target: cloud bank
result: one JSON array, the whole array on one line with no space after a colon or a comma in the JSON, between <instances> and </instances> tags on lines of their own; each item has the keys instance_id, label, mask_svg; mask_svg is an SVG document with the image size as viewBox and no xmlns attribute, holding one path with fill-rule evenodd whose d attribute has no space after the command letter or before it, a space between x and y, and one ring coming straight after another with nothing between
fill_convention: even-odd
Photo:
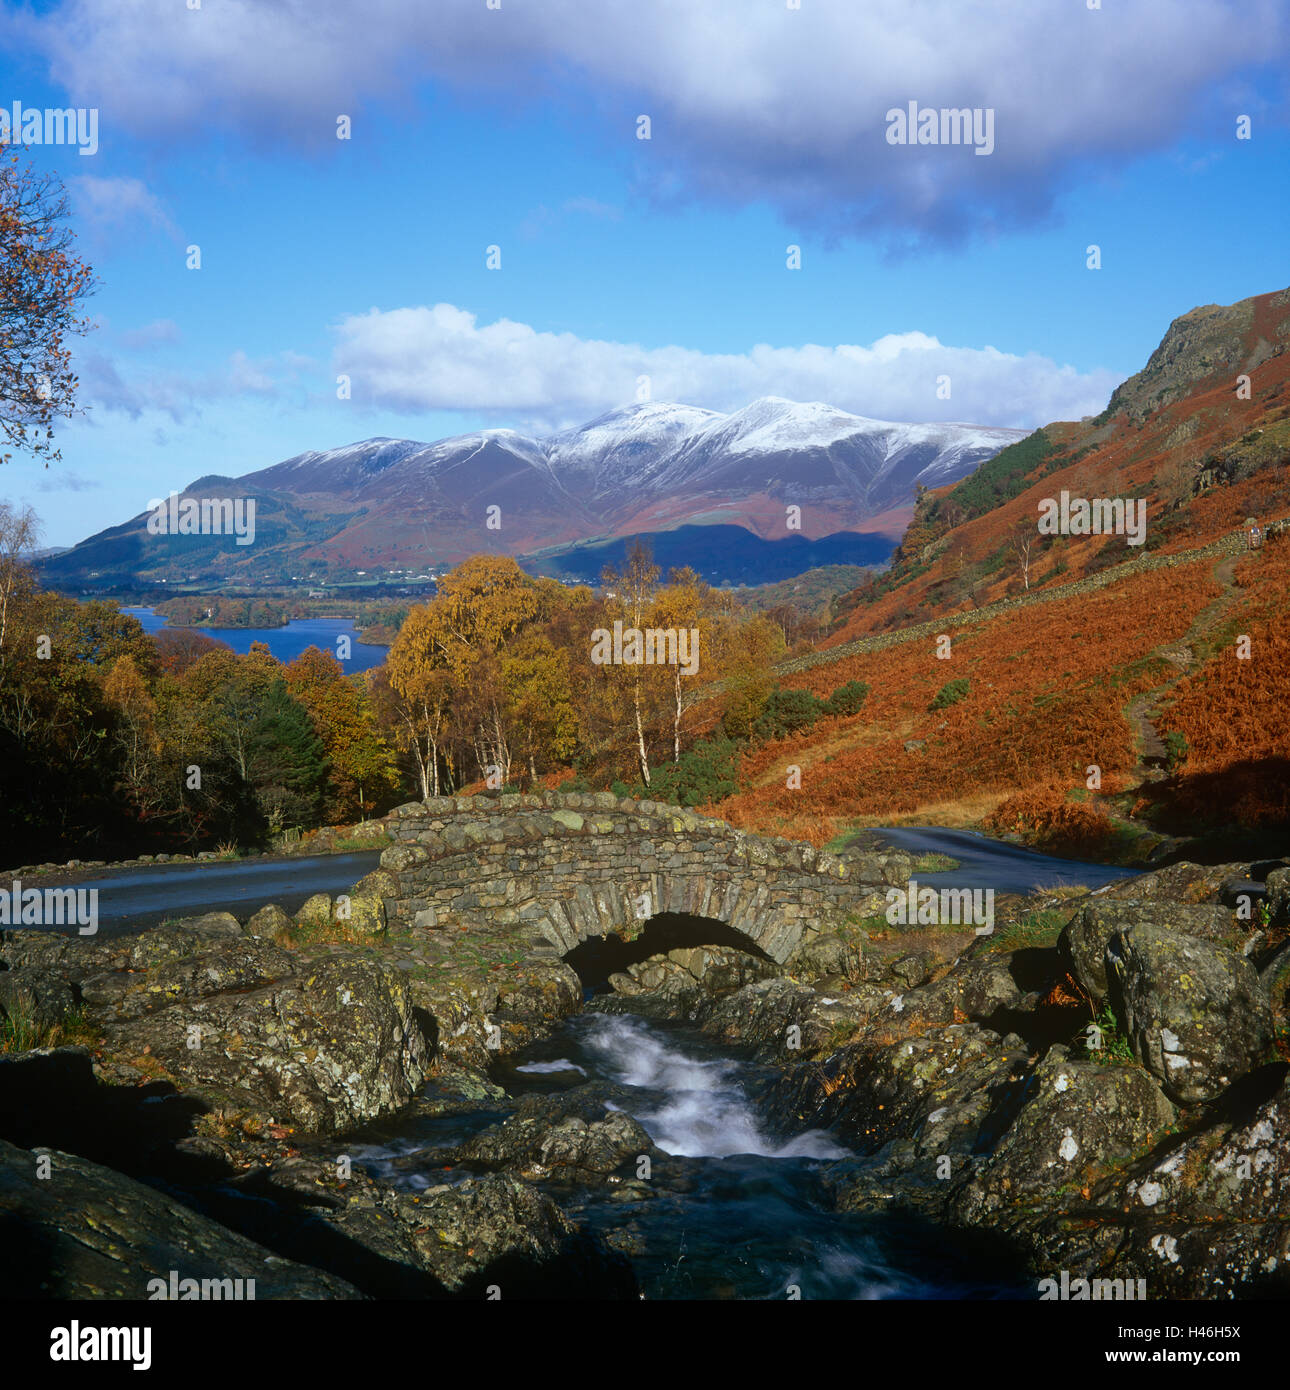
<instances>
[{"instance_id":1,"label":"cloud bank","mask_svg":"<svg viewBox=\"0 0 1290 1390\"><path fill-rule=\"evenodd\" d=\"M495 417L499 424L560 428L637 399L644 377L650 398L730 411L766 394L823 402L860 415L902 421L952 421L1023 427L1100 412L1121 377L1103 369L1083 373L1036 354L1014 355L993 349L950 346L918 331L887 335L868 345L755 346L740 354L712 354L676 346L653 348L542 331L508 318L481 325L475 315L453 305L444 303L346 316L336 327L335 372L349 377L355 403L400 412L452 410Z\"/></svg>"},{"instance_id":2,"label":"cloud bank","mask_svg":"<svg viewBox=\"0 0 1290 1390\"><path fill-rule=\"evenodd\" d=\"M1062 187L1090 164L1119 165L1203 130L1211 141L1233 133L1236 114L1259 108L1248 81L1256 74L1282 84L1290 48L1290 10L1279 0L1111 0L1094 10L1081 0L992 0L988 7L950 0L804 0L800 9L748 0L508 0L492 11L480 0L225 0L196 11L172 0L66 0L48 12L9 11L19 41L39 52L76 101L101 105L106 140L114 126L155 140L188 139L214 129L259 143L333 149L337 114L354 115L388 99L404 100L429 78L511 107L555 100L585 115L585 141L620 145L639 192L656 200L700 198L775 205L789 221L835 234L877 234L896 243L942 242L1046 217ZM922 107L994 109L997 146L990 158L973 157L971 149L887 144L885 114L914 100ZM652 140L635 140L636 115L651 116Z\"/></svg>"}]
</instances>

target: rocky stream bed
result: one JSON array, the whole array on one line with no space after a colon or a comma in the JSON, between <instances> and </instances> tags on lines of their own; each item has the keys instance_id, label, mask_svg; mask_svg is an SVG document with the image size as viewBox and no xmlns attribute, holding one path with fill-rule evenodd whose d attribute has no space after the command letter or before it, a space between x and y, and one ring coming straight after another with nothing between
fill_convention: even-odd
<instances>
[{"instance_id":1,"label":"rocky stream bed","mask_svg":"<svg viewBox=\"0 0 1290 1390\"><path fill-rule=\"evenodd\" d=\"M673 920L658 953L640 958L641 933L625 931L619 954L535 952L509 928L409 926L390 910L380 870L356 887L342 927L328 898L311 899L297 917L268 906L244 922L219 912L104 941L16 929L0 935L0 1010L68 1041L0 1055L0 1225L7 1253L0 1282L7 1296L141 1298L153 1278L255 1279L256 1298L513 1297L567 1298L1033 1297L1042 1278L1144 1280L1148 1297L1233 1298L1290 1293L1290 860L1213 866L1178 864L1087 892L1011 905L992 936L961 928L890 927L876 914L807 936L784 964L730 944L713 922ZM853 871L878 891L911 876L909 857L855 854Z\"/></svg>"}]
</instances>

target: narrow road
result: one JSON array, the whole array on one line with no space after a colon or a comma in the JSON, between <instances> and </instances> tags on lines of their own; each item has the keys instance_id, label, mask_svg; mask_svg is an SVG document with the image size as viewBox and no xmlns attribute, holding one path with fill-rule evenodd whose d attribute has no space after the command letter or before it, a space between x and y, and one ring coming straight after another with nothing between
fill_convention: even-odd
<instances>
[{"instance_id":1,"label":"narrow road","mask_svg":"<svg viewBox=\"0 0 1290 1390\"><path fill-rule=\"evenodd\" d=\"M1145 871L1055 857L989 838L976 832L931 826L878 828L864 832L865 837L873 836L914 855L937 853L959 860L958 869L916 874L917 882L933 887L994 889L998 893L1029 894L1043 888L1061 885L1078 885L1093 889Z\"/></svg>"},{"instance_id":2,"label":"narrow road","mask_svg":"<svg viewBox=\"0 0 1290 1390\"><path fill-rule=\"evenodd\" d=\"M163 865L53 874L29 881L25 886L42 888L64 886L98 891L99 936L122 935L174 918L226 910L243 919L268 902L275 902L292 914L314 893L344 891L379 865L380 850L240 862ZM75 928L48 928L77 934Z\"/></svg>"}]
</instances>

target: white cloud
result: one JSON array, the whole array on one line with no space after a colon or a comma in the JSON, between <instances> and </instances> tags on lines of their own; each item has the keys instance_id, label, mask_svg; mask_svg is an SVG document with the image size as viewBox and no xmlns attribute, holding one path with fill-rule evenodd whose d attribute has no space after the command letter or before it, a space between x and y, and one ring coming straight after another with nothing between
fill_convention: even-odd
<instances>
[{"instance_id":1,"label":"white cloud","mask_svg":"<svg viewBox=\"0 0 1290 1390\"><path fill-rule=\"evenodd\" d=\"M173 237L177 232L161 202L150 192L142 181L135 178L84 175L70 178L67 183L69 194L77 216L97 240L108 240L132 233L140 222L156 227Z\"/></svg>"},{"instance_id":2,"label":"white cloud","mask_svg":"<svg viewBox=\"0 0 1290 1390\"><path fill-rule=\"evenodd\" d=\"M86 352L78 363L81 404L93 410L125 414L136 421L146 413L161 413L177 424L196 418L203 404L226 399L275 396L279 384L271 373L271 364L255 362L239 349L232 354L226 364L213 371L193 374L179 370L155 371L133 371L124 376L116 362L102 353Z\"/></svg>"},{"instance_id":3,"label":"white cloud","mask_svg":"<svg viewBox=\"0 0 1290 1390\"><path fill-rule=\"evenodd\" d=\"M1106 370L1082 372L1035 354L1020 356L986 348L954 347L919 332L888 335L869 345L755 346L740 354L712 354L676 346L652 348L541 331L506 318L482 326L470 312L444 303L348 316L336 326L335 371L351 376L354 402L399 411L451 410L497 416L499 423L553 427L580 422L635 398L639 377L649 376L651 397L729 411L763 395L822 401L865 416L906 421L955 421L1025 427L1100 412L1120 377ZM937 399L938 376L950 376L950 400Z\"/></svg>"},{"instance_id":4,"label":"white cloud","mask_svg":"<svg viewBox=\"0 0 1290 1390\"><path fill-rule=\"evenodd\" d=\"M14 29L48 58L53 74L77 101L101 105L106 139L115 125L158 140L216 128L268 145L281 138L318 145L333 139L337 114L358 115L367 103L400 98L429 77L475 91L500 104L561 100L578 106L588 138L617 149L647 196L771 202L791 219L838 232L876 230L888 238L951 240L970 231L1046 216L1061 185L1087 160L1126 161L1208 128L1220 90L1223 129L1231 128L1230 96L1252 70L1283 75L1290 51L1290 12L1282 0L1245 0L1237 12L1227 0L1114 0L1093 11L1080 1L993 0L985 7L954 0L807 0L800 9L748 0L543 0L490 10L479 0L277 0L230 0L195 11L171 0L65 0L48 14L14 13ZM885 141L885 112L915 99L923 106L994 108L998 149L987 159L963 149L893 147ZM652 116L653 140L633 139L636 114Z\"/></svg>"}]
</instances>

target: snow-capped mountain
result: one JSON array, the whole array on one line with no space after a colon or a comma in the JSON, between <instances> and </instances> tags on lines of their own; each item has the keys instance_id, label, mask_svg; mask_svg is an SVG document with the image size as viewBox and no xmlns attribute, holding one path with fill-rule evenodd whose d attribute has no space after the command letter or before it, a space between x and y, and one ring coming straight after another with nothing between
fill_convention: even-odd
<instances>
[{"instance_id":1,"label":"snow-capped mountain","mask_svg":"<svg viewBox=\"0 0 1290 1390\"><path fill-rule=\"evenodd\" d=\"M682 522L687 498L707 509L717 497L727 504L755 495L844 510L853 522L912 501L916 483L938 485L957 480L1025 431L957 425L914 425L866 419L818 402L800 403L767 396L729 415L686 405L650 403L615 409L584 425L538 439L510 430L486 430L427 444L380 438L320 453L308 453L240 479L245 484L302 495L348 495L352 501L398 500L403 504L467 505L487 494L500 507L533 506L545 499L591 522L609 523L615 532L663 502L678 510L673 525Z\"/></svg>"},{"instance_id":2,"label":"snow-capped mountain","mask_svg":"<svg viewBox=\"0 0 1290 1390\"><path fill-rule=\"evenodd\" d=\"M480 550L523 556L588 542L695 526L737 526L771 543L787 539L786 507L800 507L800 537L813 540L852 531L899 540L920 483L939 487L966 475L1026 431L952 424L907 424L868 419L823 404L766 397L728 415L683 404L643 403L612 410L583 425L538 438L507 429L484 430L428 443L383 437L300 455L220 485L260 499L262 541L235 556L252 567L276 547L293 557L293 569L322 563L367 568L453 563ZM137 518L76 547L62 569L87 569L128 545L144 519ZM212 480L203 479L193 495L210 492ZM141 564L147 549L132 555Z\"/></svg>"}]
</instances>

